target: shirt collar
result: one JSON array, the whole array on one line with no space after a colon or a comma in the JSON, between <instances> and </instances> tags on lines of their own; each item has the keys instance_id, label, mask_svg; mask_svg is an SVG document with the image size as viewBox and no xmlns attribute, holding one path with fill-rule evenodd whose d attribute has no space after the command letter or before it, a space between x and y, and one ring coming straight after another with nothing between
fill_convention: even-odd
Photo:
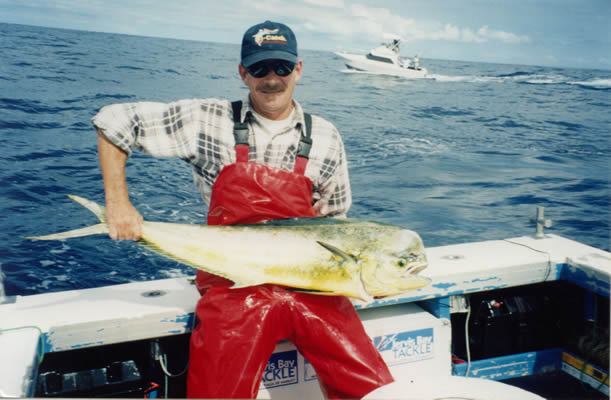
<instances>
[{"instance_id":1,"label":"shirt collar","mask_svg":"<svg viewBox=\"0 0 611 400\"><path fill-rule=\"evenodd\" d=\"M305 124L303 112L301 105L293 98L293 106L295 107L295 111L296 112L292 113L293 122L291 125L297 128L305 127ZM241 111L240 120L244 123L246 116L247 112L254 112L254 109L251 104L249 95L247 95L242 102L243 105Z\"/></svg>"}]
</instances>

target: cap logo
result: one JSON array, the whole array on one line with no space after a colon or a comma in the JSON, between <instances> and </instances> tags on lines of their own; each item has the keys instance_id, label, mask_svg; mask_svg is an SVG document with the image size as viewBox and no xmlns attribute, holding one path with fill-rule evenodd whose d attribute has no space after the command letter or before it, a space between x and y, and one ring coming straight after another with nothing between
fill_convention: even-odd
<instances>
[{"instance_id":1,"label":"cap logo","mask_svg":"<svg viewBox=\"0 0 611 400\"><path fill-rule=\"evenodd\" d=\"M265 43L278 43L287 44L287 40L284 35L277 35L280 29L271 29L263 28L258 31L253 37L256 44L260 46Z\"/></svg>"}]
</instances>

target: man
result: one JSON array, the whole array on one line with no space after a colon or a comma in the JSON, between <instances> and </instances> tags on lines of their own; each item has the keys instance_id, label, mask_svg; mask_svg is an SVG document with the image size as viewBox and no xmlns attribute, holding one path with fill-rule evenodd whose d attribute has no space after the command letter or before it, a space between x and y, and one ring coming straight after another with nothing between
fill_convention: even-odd
<instances>
[{"instance_id":1,"label":"man","mask_svg":"<svg viewBox=\"0 0 611 400\"><path fill-rule=\"evenodd\" d=\"M106 106L92 120L98 131L99 157L104 181L110 238L136 240L140 238L142 217L130 202L125 177L125 162L132 149L139 149L156 156L179 157L191 165L195 182L209 208L208 224L254 223L272 219L300 216L344 216L352 203L344 147L340 136L333 125L321 118L305 114L293 97L293 91L302 74L302 61L298 59L296 38L290 28L283 24L267 21L247 29L243 38L239 71L241 78L251 91L241 103L212 99L184 100L166 104L144 102ZM345 297L308 294L275 285L230 289L232 282L197 270L197 287L203 295L195 309L199 323L192 334L187 393L189 397L256 397L265 365L279 339L290 339L315 368L328 397L360 397L394 379L364 330L352 304Z\"/></svg>"}]
</instances>

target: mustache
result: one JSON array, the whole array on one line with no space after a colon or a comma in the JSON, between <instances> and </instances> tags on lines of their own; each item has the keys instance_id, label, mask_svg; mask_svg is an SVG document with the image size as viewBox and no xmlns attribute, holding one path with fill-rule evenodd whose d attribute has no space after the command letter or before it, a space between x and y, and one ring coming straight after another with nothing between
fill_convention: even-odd
<instances>
[{"instance_id":1,"label":"mustache","mask_svg":"<svg viewBox=\"0 0 611 400\"><path fill-rule=\"evenodd\" d=\"M285 89L285 85L281 83L263 83L255 88L257 91L268 92L275 92L282 91Z\"/></svg>"}]
</instances>

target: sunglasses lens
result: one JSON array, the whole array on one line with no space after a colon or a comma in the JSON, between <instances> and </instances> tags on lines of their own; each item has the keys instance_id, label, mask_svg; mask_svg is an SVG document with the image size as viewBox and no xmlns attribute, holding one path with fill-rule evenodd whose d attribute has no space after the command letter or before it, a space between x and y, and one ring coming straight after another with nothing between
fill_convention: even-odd
<instances>
[{"instance_id":1,"label":"sunglasses lens","mask_svg":"<svg viewBox=\"0 0 611 400\"><path fill-rule=\"evenodd\" d=\"M270 66L265 63L261 62L259 63L253 64L253 65L247 68L247 72L251 75L256 78L261 78L265 76L269 73L270 70Z\"/></svg>"},{"instance_id":2,"label":"sunglasses lens","mask_svg":"<svg viewBox=\"0 0 611 400\"><path fill-rule=\"evenodd\" d=\"M295 67L295 63L285 62L279 62L275 64L274 72L279 76L283 76L281 77L288 76L293 71Z\"/></svg>"},{"instance_id":3,"label":"sunglasses lens","mask_svg":"<svg viewBox=\"0 0 611 400\"><path fill-rule=\"evenodd\" d=\"M290 75L294 69L296 64L290 62L284 61L279 61L271 63L265 61L254 64L247 68L247 72L251 75L256 78L260 78L264 77L273 69L276 75L283 77Z\"/></svg>"},{"instance_id":4,"label":"sunglasses lens","mask_svg":"<svg viewBox=\"0 0 611 400\"><path fill-rule=\"evenodd\" d=\"M248 73L255 77L256 78L262 78L266 75L269 74L269 65L268 65L264 63L259 63L252 65L247 69Z\"/></svg>"}]
</instances>

